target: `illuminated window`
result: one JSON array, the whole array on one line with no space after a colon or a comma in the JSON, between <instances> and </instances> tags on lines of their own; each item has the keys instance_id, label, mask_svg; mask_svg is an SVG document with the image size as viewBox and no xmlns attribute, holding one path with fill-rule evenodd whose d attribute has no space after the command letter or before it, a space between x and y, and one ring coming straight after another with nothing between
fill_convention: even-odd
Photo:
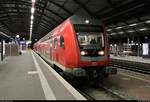
<instances>
[{"instance_id":1,"label":"illuminated window","mask_svg":"<svg viewBox=\"0 0 150 102\"><path fill-rule=\"evenodd\" d=\"M64 37L62 35L60 38L60 47L63 48L65 47L64 42Z\"/></svg>"},{"instance_id":2,"label":"illuminated window","mask_svg":"<svg viewBox=\"0 0 150 102\"><path fill-rule=\"evenodd\" d=\"M57 47L57 41L58 43L57 38L55 38L54 41L54 49L58 48Z\"/></svg>"}]
</instances>

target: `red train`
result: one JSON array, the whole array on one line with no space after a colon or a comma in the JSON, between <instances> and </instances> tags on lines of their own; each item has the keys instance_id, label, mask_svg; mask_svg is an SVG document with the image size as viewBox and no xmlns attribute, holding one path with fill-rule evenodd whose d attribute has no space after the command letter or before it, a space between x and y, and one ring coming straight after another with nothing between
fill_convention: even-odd
<instances>
[{"instance_id":1,"label":"red train","mask_svg":"<svg viewBox=\"0 0 150 102\"><path fill-rule=\"evenodd\" d=\"M104 26L103 27L99 21L92 18L83 17L78 15L75 15L69 18L49 33L38 41L38 42L34 44L34 50L50 63L54 68L58 67L60 72L61 71L68 75L79 77L100 78L104 78L104 77L109 75L110 74L114 74L116 73L116 69L111 67L108 67L109 65L110 60L109 55L108 37Z\"/></svg>"}]
</instances>

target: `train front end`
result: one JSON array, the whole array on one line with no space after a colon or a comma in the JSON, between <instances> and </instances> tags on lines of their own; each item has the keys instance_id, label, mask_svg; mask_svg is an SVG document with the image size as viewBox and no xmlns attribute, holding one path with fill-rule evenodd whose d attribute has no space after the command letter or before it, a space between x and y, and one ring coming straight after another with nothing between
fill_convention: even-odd
<instances>
[{"instance_id":1,"label":"train front end","mask_svg":"<svg viewBox=\"0 0 150 102\"><path fill-rule=\"evenodd\" d=\"M109 47L107 34L104 27L102 26L100 22L94 19L81 17L76 16L72 18L72 20L74 28L75 36L77 40L78 50L78 65L76 71L74 72L75 76L79 76L100 77L104 77L109 75L110 74L116 74L116 69L114 68L109 66L110 61L109 52Z\"/></svg>"}]
</instances>

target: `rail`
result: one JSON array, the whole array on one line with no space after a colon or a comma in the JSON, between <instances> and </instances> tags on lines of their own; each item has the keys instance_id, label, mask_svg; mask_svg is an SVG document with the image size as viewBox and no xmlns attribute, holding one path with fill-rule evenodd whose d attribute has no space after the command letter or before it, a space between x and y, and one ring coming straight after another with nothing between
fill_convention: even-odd
<instances>
[{"instance_id":1,"label":"rail","mask_svg":"<svg viewBox=\"0 0 150 102\"><path fill-rule=\"evenodd\" d=\"M110 63L112 67L113 66L119 68L133 71L142 73L146 74L150 74L150 64L147 63L143 63L139 62L141 63L137 62L129 61L114 59L111 59Z\"/></svg>"}]
</instances>

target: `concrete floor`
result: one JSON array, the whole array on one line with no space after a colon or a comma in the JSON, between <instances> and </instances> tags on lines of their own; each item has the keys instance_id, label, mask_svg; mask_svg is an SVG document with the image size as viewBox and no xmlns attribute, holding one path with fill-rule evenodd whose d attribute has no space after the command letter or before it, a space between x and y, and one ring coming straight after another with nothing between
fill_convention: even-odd
<instances>
[{"instance_id":1,"label":"concrete floor","mask_svg":"<svg viewBox=\"0 0 150 102\"><path fill-rule=\"evenodd\" d=\"M138 73L134 72L121 69L118 69L118 74L116 75L111 76L107 79L104 81L104 85L106 88L111 90L124 97L125 99L130 100L150 100L150 79L149 81L150 76L149 75L145 75Z\"/></svg>"},{"instance_id":2,"label":"concrete floor","mask_svg":"<svg viewBox=\"0 0 150 102\"><path fill-rule=\"evenodd\" d=\"M75 93L79 95L74 95L70 92L71 91L74 90L72 91L77 92L73 89L69 89L71 90L69 91L68 90L56 77L52 72L51 73L45 64L44 64L36 54L31 54L31 52L26 52L28 53L24 53L20 56L10 57L6 57L4 61L0 63L0 100L44 100L52 98L52 99L63 100L80 100L85 99L83 96L77 93ZM34 56L38 65L37 65L33 59L32 55ZM46 78L44 80L42 83L42 78ZM38 69L39 67L39 71ZM43 73L43 77L42 75ZM44 88L45 86L45 90Z\"/></svg>"}]
</instances>

